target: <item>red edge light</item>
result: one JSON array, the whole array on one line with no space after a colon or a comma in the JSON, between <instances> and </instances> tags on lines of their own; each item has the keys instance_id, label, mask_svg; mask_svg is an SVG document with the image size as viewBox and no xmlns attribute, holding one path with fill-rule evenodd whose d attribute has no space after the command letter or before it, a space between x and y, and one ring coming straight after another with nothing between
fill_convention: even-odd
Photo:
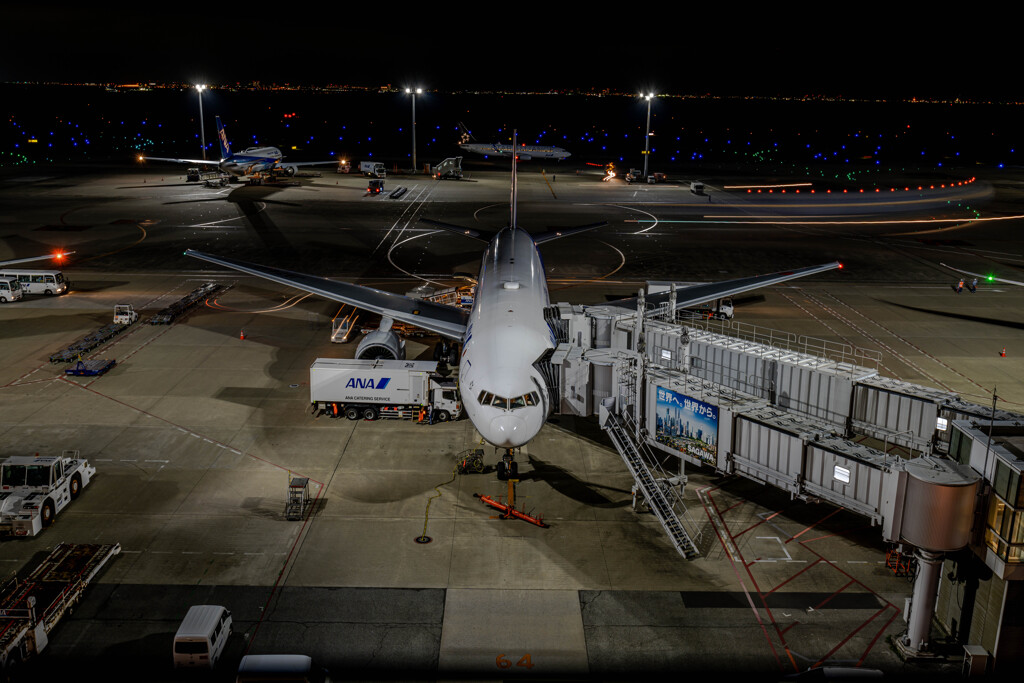
<instances>
[{"instance_id":1,"label":"red edge light","mask_svg":"<svg viewBox=\"0 0 1024 683\"><path fill-rule=\"evenodd\" d=\"M844 265L841 263L838 264L838 269L843 269Z\"/></svg>"}]
</instances>

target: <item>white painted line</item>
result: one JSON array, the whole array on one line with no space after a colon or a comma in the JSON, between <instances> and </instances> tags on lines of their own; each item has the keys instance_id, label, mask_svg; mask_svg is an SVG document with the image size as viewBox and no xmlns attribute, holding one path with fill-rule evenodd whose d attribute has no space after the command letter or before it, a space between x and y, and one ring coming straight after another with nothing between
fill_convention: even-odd
<instances>
[{"instance_id":1,"label":"white painted line","mask_svg":"<svg viewBox=\"0 0 1024 683\"><path fill-rule=\"evenodd\" d=\"M150 553L155 554L173 554L172 551L149 551Z\"/></svg>"},{"instance_id":2,"label":"white painted line","mask_svg":"<svg viewBox=\"0 0 1024 683\"><path fill-rule=\"evenodd\" d=\"M267 553L261 552L244 552L243 554L247 556L251 556L264 555Z\"/></svg>"},{"instance_id":3,"label":"white painted line","mask_svg":"<svg viewBox=\"0 0 1024 683\"><path fill-rule=\"evenodd\" d=\"M181 551L181 554L192 555L198 555L203 553L196 551L195 551Z\"/></svg>"},{"instance_id":4,"label":"white painted line","mask_svg":"<svg viewBox=\"0 0 1024 683\"><path fill-rule=\"evenodd\" d=\"M152 463L169 463L169 460L146 460L143 462Z\"/></svg>"},{"instance_id":5,"label":"white painted line","mask_svg":"<svg viewBox=\"0 0 1024 683\"><path fill-rule=\"evenodd\" d=\"M141 554L142 552L143 551L135 550L126 550L122 549L121 552L127 554Z\"/></svg>"},{"instance_id":6,"label":"white painted line","mask_svg":"<svg viewBox=\"0 0 1024 683\"><path fill-rule=\"evenodd\" d=\"M120 459L119 462L138 462L138 460L136 459Z\"/></svg>"},{"instance_id":7,"label":"white painted line","mask_svg":"<svg viewBox=\"0 0 1024 683\"><path fill-rule=\"evenodd\" d=\"M230 556L236 554L233 552L214 552L211 554L216 555L225 555Z\"/></svg>"}]
</instances>

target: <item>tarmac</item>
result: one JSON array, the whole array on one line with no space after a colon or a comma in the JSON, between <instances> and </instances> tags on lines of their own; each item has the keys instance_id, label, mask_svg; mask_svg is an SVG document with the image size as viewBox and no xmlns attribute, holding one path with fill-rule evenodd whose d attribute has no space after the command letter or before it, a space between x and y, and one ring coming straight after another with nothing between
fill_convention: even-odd
<instances>
[{"instance_id":1,"label":"tarmac","mask_svg":"<svg viewBox=\"0 0 1024 683\"><path fill-rule=\"evenodd\" d=\"M476 272L477 244L415 225L420 216L486 229L500 227L508 214L508 174L478 171L459 183L402 175L386 183L409 187L402 199L367 195L363 178L326 175L283 187L209 189L186 184L175 169L60 170L0 180L0 260L30 256L56 246L77 251L66 271L74 291L58 298L32 297L0 308L0 457L78 449L99 471L80 498L37 538L0 541L0 570L21 573L57 542L120 543L122 550L28 668L47 675L105 666L111 657L146 680L185 679L171 668L171 638L190 604L223 604L233 612L235 631L213 678L229 681L243 653L307 653L339 679L622 679L666 674L738 672L766 681L822 664L883 670L887 676L958 676L962 650L930 662L904 662L893 649L912 584L885 567L886 545L866 519L829 505L804 502L746 480L690 469L685 502L702 527L702 558L688 563L677 554L652 515L633 511L632 477L594 419L555 416L521 454L517 499L551 528L500 519L473 494L504 496L508 486L492 473L456 475L456 455L483 446L490 466L497 459L466 419L438 425L317 418L309 408L308 368L316 357L351 357L356 345L330 343L330 323L339 305L239 274L212 272L181 254L188 247L403 292L424 281L450 285L454 271ZM535 165L520 178L520 223L536 230L608 220L609 227L544 247L552 300L591 304L636 291L646 279L723 279L842 259L844 270L737 299L737 323L881 351L880 374L961 393L968 400L988 404L993 388L1008 411L1024 405L1022 288L983 285L976 294L952 292L957 275L936 265L941 261L980 272L981 262L1024 264L1007 221L981 221L948 203L956 197L992 216L1011 215L1017 192L985 181L894 196L758 195L708 182L708 196L690 194L687 183L634 187L586 173L540 171ZM67 378L48 354L109 321L115 303L141 310L141 321L90 356L118 360L104 376ZM210 279L234 286L168 326L143 323L155 312ZM286 521L283 508L290 476L309 477L312 503L302 521ZM430 337L408 340L410 357L432 358Z\"/></svg>"}]
</instances>

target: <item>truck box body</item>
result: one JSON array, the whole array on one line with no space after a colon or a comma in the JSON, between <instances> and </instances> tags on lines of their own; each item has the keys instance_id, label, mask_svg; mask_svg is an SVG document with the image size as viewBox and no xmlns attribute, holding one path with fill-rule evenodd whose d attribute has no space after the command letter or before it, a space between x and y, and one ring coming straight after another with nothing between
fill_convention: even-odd
<instances>
[{"instance_id":1,"label":"truck box body","mask_svg":"<svg viewBox=\"0 0 1024 683\"><path fill-rule=\"evenodd\" d=\"M386 170L383 163L370 161L360 161L360 171L363 175L381 178L386 177Z\"/></svg>"},{"instance_id":2,"label":"truck box body","mask_svg":"<svg viewBox=\"0 0 1024 683\"><path fill-rule=\"evenodd\" d=\"M437 365L436 361L331 359L319 358L312 364L310 371L311 403L328 402L392 405L424 405L429 399L429 380Z\"/></svg>"}]
</instances>

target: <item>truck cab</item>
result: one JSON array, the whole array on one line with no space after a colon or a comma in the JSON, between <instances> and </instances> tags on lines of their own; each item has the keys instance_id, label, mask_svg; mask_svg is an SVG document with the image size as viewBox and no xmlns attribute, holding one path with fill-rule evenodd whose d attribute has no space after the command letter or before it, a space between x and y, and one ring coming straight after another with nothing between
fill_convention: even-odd
<instances>
[{"instance_id":1,"label":"truck cab","mask_svg":"<svg viewBox=\"0 0 1024 683\"><path fill-rule=\"evenodd\" d=\"M455 380L442 380L432 377L430 381L431 393L431 403L436 421L443 422L450 420L456 420L461 417L462 407Z\"/></svg>"}]
</instances>

